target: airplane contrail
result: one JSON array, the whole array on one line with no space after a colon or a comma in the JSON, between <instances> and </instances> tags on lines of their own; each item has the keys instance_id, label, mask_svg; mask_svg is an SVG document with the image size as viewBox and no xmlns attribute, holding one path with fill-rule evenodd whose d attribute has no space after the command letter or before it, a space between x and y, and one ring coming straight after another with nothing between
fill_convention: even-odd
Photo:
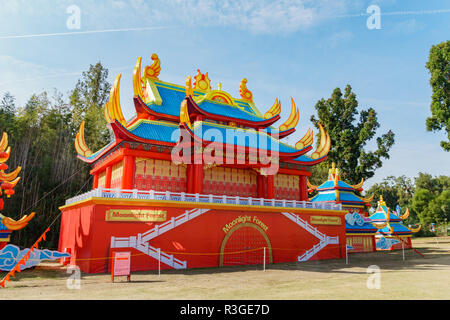
<instances>
[{"instance_id":1,"label":"airplane contrail","mask_svg":"<svg viewBox=\"0 0 450 320\"><path fill-rule=\"evenodd\" d=\"M381 9L380 15L382 16L386 16L391 15L389 16L398 15L420 15L433 14L446 13L450 13L450 9L438 9L434 10L430 10L410 11L401 11L387 12L383 12ZM363 12L365 13L352 14L344 15L330 16L331 19L333 17L338 18L345 18L360 17L372 15L368 13Z\"/></svg>"},{"instance_id":2,"label":"airplane contrail","mask_svg":"<svg viewBox=\"0 0 450 320\"><path fill-rule=\"evenodd\" d=\"M51 33L34 34L24 35L16 35L4 36L0 36L0 39L9 39L28 38L45 37L60 36L75 35L86 34L105 33L118 32L139 31L154 30L170 28L166 26L160 26L158 27L144 27L134 28L112 29L100 30L78 31L69 32Z\"/></svg>"}]
</instances>

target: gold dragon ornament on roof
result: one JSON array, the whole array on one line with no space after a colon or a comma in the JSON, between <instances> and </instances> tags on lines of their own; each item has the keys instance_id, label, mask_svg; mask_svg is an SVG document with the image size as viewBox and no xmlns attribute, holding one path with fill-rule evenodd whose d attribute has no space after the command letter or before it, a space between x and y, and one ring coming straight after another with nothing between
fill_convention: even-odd
<instances>
[{"instance_id":1,"label":"gold dragon ornament on roof","mask_svg":"<svg viewBox=\"0 0 450 320\"><path fill-rule=\"evenodd\" d=\"M21 170L21 168L19 165L16 169L9 173L3 172L8 169L8 165L4 163L8 160L10 155L11 149L8 145L8 136L6 132L4 132L1 139L0 144L0 196L6 194L8 198L15 193L14 188L21 178L17 176ZM34 212L29 215L24 215L21 219L17 221L5 216L0 213L0 222L6 227L10 230L19 230L24 228L33 217L34 217L35 213ZM0 210L3 210L4 206L3 198L0 198Z\"/></svg>"}]
</instances>

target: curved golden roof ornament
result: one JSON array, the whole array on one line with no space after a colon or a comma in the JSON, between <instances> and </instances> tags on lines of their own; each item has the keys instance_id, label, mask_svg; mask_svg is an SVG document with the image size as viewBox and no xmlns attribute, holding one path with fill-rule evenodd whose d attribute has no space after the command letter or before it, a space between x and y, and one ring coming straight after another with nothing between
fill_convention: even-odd
<instances>
[{"instance_id":1,"label":"curved golden roof ornament","mask_svg":"<svg viewBox=\"0 0 450 320\"><path fill-rule=\"evenodd\" d=\"M308 130L304 137L299 140L295 145L295 148L300 150L305 148L309 146L313 143L313 136L314 138L313 131L309 129Z\"/></svg>"},{"instance_id":2,"label":"curved golden roof ornament","mask_svg":"<svg viewBox=\"0 0 450 320\"><path fill-rule=\"evenodd\" d=\"M192 131L192 125L189 116L188 111L186 98L181 102L180 109L180 124L186 124Z\"/></svg>"},{"instance_id":3,"label":"curved golden roof ornament","mask_svg":"<svg viewBox=\"0 0 450 320\"><path fill-rule=\"evenodd\" d=\"M336 174L334 176L334 186L337 187L338 186L339 176L340 175Z\"/></svg>"},{"instance_id":4,"label":"curved golden roof ornament","mask_svg":"<svg viewBox=\"0 0 450 320\"><path fill-rule=\"evenodd\" d=\"M362 201L366 203L370 203L373 199L374 198L374 194L372 194L372 195L366 198L362 197L359 197Z\"/></svg>"},{"instance_id":5,"label":"curved golden roof ornament","mask_svg":"<svg viewBox=\"0 0 450 320\"><path fill-rule=\"evenodd\" d=\"M381 223L377 223L373 222L371 223L375 228L380 229L382 229L386 227L387 226L387 222Z\"/></svg>"},{"instance_id":6,"label":"curved golden roof ornament","mask_svg":"<svg viewBox=\"0 0 450 320\"><path fill-rule=\"evenodd\" d=\"M330 149L331 144L331 140L329 134L325 132L325 131L321 123L319 122L318 124L319 126L321 138L319 146L316 150L316 151L312 153L311 158L314 159L318 159L327 155Z\"/></svg>"},{"instance_id":7,"label":"curved golden roof ornament","mask_svg":"<svg viewBox=\"0 0 450 320\"><path fill-rule=\"evenodd\" d=\"M317 190L318 186L314 185L312 185L309 181L309 179L307 179L307 186L308 188L313 190Z\"/></svg>"},{"instance_id":8,"label":"curved golden roof ornament","mask_svg":"<svg viewBox=\"0 0 450 320\"><path fill-rule=\"evenodd\" d=\"M0 171L0 180L4 181L8 181L8 182L16 178L21 170L21 168L19 165L15 170L9 173L5 173Z\"/></svg>"},{"instance_id":9,"label":"curved golden roof ornament","mask_svg":"<svg viewBox=\"0 0 450 320\"><path fill-rule=\"evenodd\" d=\"M240 83L239 89L240 95L243 101L244 100L249 102L253 102L253 95L251 91L249 90L248 89L246 85L247 83L247 79L245 78L243 78Z\"/></svg>"},{"instance_id":10,"label":"curved golden roof ornament","mask_svg":"<svg viewBox=\"0 0 450 320\"><path fill-rule=\"evenodd\" d=\"M420 231L422 226L420 225L416 228L409 228L409 229L412 233L416 233Z\"/></svg>"},{"instance_id":11,"label":"curved golden roof ornament","mask_svg":"<svg viewBox=\"0 0 450 320\"><path fill-rule=\"evenodd\" d=\"M20 220L16 221L8 217L6 217L1 214L0 215L0 219L3 224L6 227L10 230L14 230L12 231L23 229L28 223L35 215L35 212L33 212L29 215L24 215Z\"/></svg>"},{"instance_id":12,"label":"curved golden roof ornament","mask_svg":"<svg viewBox=\"0 0 450 320\"><path fill-rule=\"evenodd\" d=\"M403 220L409 217L410 213L408 208L407 208L404 214L399 216L401 220L402 219Z\"/></svg>"},{"instance_id":13,"label":"curved golden roof ornament","mask_svg":"<svg viewBox=\"0 0 450 320\"><path fill-rule=\"evenodd\" d=\"M208 72L207 72L204 74L201 73L199 69L197 69L197 74L194 78L194 89L197 90L205 92L210 91L211 91L211 89L210 80L208 76Z\"/></svg>"},{"instance_id":14,"label":"curved golden roof ornament","mask_svg":"<svg viewBox=\"0 0 450 320\"><path fill-rule=\"evenodd\" d=\"M4 152L8 145L8 136L6 132L3 132L2 138L0 142L0 152Z\"/></svg>"},{"instance_id":15,"label":"curved golden roof ornament","mask_svg":"<svg viewBox=\"0 0 450 320\"><path fill-rule=\"evenodd\" d=\"M279 127L279 131L283 131L288 130L294 128L298 124L299 118L299 111L295 104L295 103L292 97L291 98L291 112L289 118Z\"/></svg>"},{"instance_id":16,"label":"curved golden roof ornament","mask_svg":"<svg viewBox=\"0 0 450 320\"><path fill-rule=\"evenodd\" d=\"M142 57L138 57L136 64L133 71L133 87L134 95L139 97L144 100L144 96L142 86L141 69Z\"/></svg>"},{"instance_id":17,"label":"curved golden roof ornament","mask_svg":"<svg viewBox=\"0 0 450 320\"><path fill-rule=\"evenodd\" d=\"M111 89L109 99L105 106L105 119L108 123L112 123L115 119L124 126L126 126L126 121L123 115L120 103L120 86L121 74L118 74L114 83Z\"/></svg>"},{"instance_id":18,"label":"curved golden roof ornament","mask_svg":"<svg viewBox=\"0 0 450 320\"><path fill-rule=\"evenodd\" d=\"M269 119L275 116L280 114L281 110L281 105L280 101L276 98L275 102L274 103L270 109L264 114L264 118L267 119Z\"/></svg>"},{"instance_id":19,"label":"curved golden roof ornament","mask_svg":"<svg viewBox=\"0 0 450 320\"><path fill-rule=\"evenodd\" d=\"M82 156L87 157L91 156L93 153L87 146L85 141L84 134L84 127L85 123L83 120L76 135L75 144L75 148L78 154Z\"/></svg>"},{"instance_id":20,"label":"curved golden roof ornament","mask_svg":"<svg viewBox=\"0 0 450 320\"><path fill-rule=\"evenodd\" d=\"M190 96L194 97L193 89L192 85L192 81L191 76L188 76L186 79L186 85L185 89L186 97Z\"/></svg>"},{"instance_id":21,"label":"curved golden roof ornament","mask_svg":"<svg viewBox=\"0 0 450 320\"><path fill-rule=\"evenodd\" d=\"M360 183L353 185L350 186L354 189L360 189L362 186L364 182L364 178L362 178Z\"/></svg>"},{"instance_id":22,"label":"curved golden roof ornament","mask_svg":"<svg viewBox=\"0 0 450 320\"><path fill-rule=\"evenodd\" d=\"M151 58L153 61L153 62L151 66L146 66L144 69L144 77L147 78L154 79L158 79L161 69L160 65L160 61L158 55L155 53L153 53L151 57Z\"/></svg>"}]
</instances>

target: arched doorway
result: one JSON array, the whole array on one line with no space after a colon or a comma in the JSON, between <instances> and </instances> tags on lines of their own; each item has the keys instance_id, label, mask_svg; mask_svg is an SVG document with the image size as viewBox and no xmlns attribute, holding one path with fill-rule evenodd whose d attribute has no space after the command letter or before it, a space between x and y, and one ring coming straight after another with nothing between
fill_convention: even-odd
<instances>
[{"instance_id":1,"label":"arched doorway","mask_svg":"<svg viewBox=\"0 0 450 320\"><path fill-rule=\"evenodd\" d=\"M264 257L264 246L265 248L266 263L272 263L272 249L270 241L263 229L257 225L252 223L242 223L233 228L227 233L222 241L220 255L219 266L245 265L258 264L262 264Z\"/></svg>"}]
</instances>

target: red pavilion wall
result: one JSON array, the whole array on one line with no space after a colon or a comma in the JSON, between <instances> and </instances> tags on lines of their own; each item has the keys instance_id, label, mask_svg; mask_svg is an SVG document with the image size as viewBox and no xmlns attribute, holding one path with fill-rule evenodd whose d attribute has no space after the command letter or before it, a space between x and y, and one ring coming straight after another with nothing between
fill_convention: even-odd
<instances>
[{"instance_id":1,"label":"red pavilion wall","mask_svg":"<svg viewBox=\"0 0 450 320\"><path fill-rule=\"evenodd\" d=\"M150 245L174 256L176 258L187 262L187 268L206 267L217 267L220 263L221 251L227 265L240 260L239 264L262 264L263 250L254 250L267 245L267 263L271 252L274 263L297 261L298 257L318 243L319 239L278 212L273 212L211 209L211 210L151 240ZM110 246L111 237L128 237L143 233L163 222L128 222L104 221L107 209L152 209L167 211L167 219L178 216L193 208L158 207L121 205L85 204L78 207L63 207L59 245L59 251L71 251L71 263L79 266L82 271L89 273L101 273L109 271L110 257L112 253ZM329 244L309 260L332 259L345 257L345 225L341 215L342 225L312 225L325 234L339 237L339 244ZM132 271L158 269L158 261L133 248L112 249L122 251L131 251L132 255L131 265ZM251 221L238 232L237 227L243 223L238 223L231 229L225 232L226 225L242 216L248 216ZM302 219L309 221L311 215L333 216L337 214L330 211L314 212L309 211L297 213ZM258 221L267 227L261 235L253 239L241 240L255 233L256 228L251 224L259 226ZM161 262L161 269L172 269L170 267ZM234 232L229 237L222 248L225 239L230 232ZM260 240L266 237L269 242Z\"/></svg>"}]
</instances>

